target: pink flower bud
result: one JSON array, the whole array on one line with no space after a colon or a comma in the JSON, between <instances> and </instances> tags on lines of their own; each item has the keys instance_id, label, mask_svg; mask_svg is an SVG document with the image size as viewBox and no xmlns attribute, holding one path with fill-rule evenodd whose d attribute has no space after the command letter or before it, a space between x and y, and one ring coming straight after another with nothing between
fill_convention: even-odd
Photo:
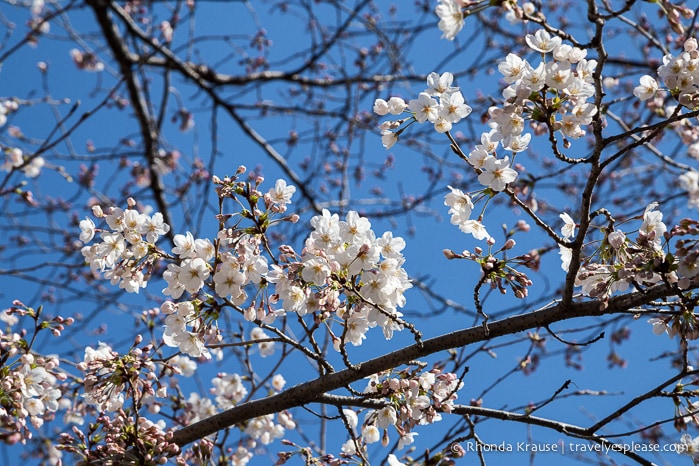
<instances>
[{"instance_id":1,"label":"pink flower bud","mask_svg":"<svg viewBox=\"0 0 699 466\"><path fill-rule=\"evenodd\" d=\"M458 256L455 252L449 249L444 249L442 252L446 259L451 260L457 258Z\"/></svg>"}]
</instances>

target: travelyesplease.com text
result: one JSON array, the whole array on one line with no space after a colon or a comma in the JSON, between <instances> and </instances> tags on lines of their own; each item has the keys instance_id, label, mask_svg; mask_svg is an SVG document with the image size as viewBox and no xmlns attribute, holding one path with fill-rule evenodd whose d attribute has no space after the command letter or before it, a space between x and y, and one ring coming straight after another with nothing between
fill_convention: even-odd
<instances>
[{"instance_id":1,"label":"travelyesplease.com text","mask_svg":"<svg viewBox=\"0 0 699 466\"><path fill-rule=\"evenodd\" d=\"M583 453L596 452L606 454L618 452L623 453L633 452L637 453L670 452L681 453L686 447L686 445L670 443L666 444L633 442L627 443L583 443L559 441L554 443L519 442L486 443L471 441L451 445L453 451L460 450L464 453L475 452L500 452L507 453L511 452L534 453L557 453L563 455L570 453Z\"/></svg>"}]
</instances>

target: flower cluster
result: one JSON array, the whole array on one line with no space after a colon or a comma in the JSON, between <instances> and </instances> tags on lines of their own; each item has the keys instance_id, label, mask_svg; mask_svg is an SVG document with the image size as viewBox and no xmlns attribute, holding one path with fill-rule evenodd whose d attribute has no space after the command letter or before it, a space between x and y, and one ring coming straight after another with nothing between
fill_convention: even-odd
<instances>
[{"instance_id":1,"label":"flower cluster","mask_svg":"<svg viewBox=\"0 0 699 466\"><path fill-rule=\"evenodd\" d=\"M595 256L589 258L581 267L576 277L575 285L582 287L583 295L605 299L618 291L622 292L628 289L630 285L653 285L664 279L658 271L665 258L661 247L667 227L662 221L663 216L662 212L655 210L657 203L652 203L646 209L643 215L643 219L635 242L631 242L625 233L619 230L608 231L605 240L597 251ZM665 278L677 283L677 275L669 274Z\"/></svg>"},{"instance_id":2,"label":"flower cluster","mask_svg":"<svg viewBox=\"0 0 699 466\"><path fill-rule=\"evenodd\" d=\"M482 240L490 240L491 238L480 219L474 220L470 218L474 205L470 196L459 189L448 186L450 191L445 197L444 205L450 207L449 211L451 224L457 225L462 232L472 234L475 239Z\"/></svg>"},{"instance_id":3,"label":"flower cluster","mask_svg":"<svg viewBox=\"0 0 699 466\"><path fill-rule=\"evenodd\" d=\"M504 12L503 17L512 24L523 21L526 15L533 16L536 11L536 5L532 2L525 2L520 6L517 1L489 1L449 0L439 0L439 4L435 8L435 13L439 19L438 27L442 34L441 38L449 40L454 40L458 33L463 29L465 17L479 13L490 7L500 7Z\"/></svg>"},{"instance_id":4,"label":"flower cluster","mask_svg":"<svg viewBox=\"0 0 699 466\"><path fill-rule=\"evenodd\" d=\"M151 216L141 213L134 209L136 202L132 199L128 199L129 208L125 210L115 207L109 208L109 213L105 214L99 206L92 207L94 216L105 220L110 229L98 230L90 217L80 221L80 240L86 244L92 241L96 233L100 233L101 242L84 246L81 251L86 261L94 272L101 272L113 285L117 284L127 292L138 293L141 288L145 288L147 282L146 278L156 259L165 255L154 245L161 236L167 234L171 228L163 220L162 214L156 213Z\"/></svg>"},{"instance_id":5,"label":"flower cluster","mask_svg":"<svg viewBox=\"0 0 699 466\"><path fill-rule=\"evenodd\" d=\"M377 374L370 377L365 392L373 397L379 396L388 402L382 409L367 411L361 430L361 445L353 439L348 440L342 447L342 451L347 455L357 454L357 447L382 441L383 446L389 442L388 428L395 428L399 436L398 448L412 444L417 433L413 431L414 427L440 421L442 412L449 413L453 408L453 403L459 397L455 394L464 385L454 373L443 373L437 369L419 374L415 371L405 370L393 377L387 377ZM356 428L358 422L356 413L346 409L344 415L352 429Z\"/></svg>"},{"instance_id":6,"label":"flower cluster","mask_svg":"<svg viewBox=\"0 0 699 466\"><path fill-rule=\"evenodd\" d=\"M166 316L163 340L166 345L177 348L183 353L195 358L211 359L211 354L206 347L206 341L215 341L218 336L217 330L206 325L199 311L200 302L196 301L184 301L176 303L171 301L165 301L160 308L161 312Z\"/></svg>"},{"instance_id":7,"label":"flower cluster","mask_svg":"<svg viewBox=\"0 0 699 466\"><path fill-rule=\"evenodd\" d=\"M185 424L190 424L207 418L221 411L229 409L235 406L246 398L248 391L239 375L220 372L212 381L210 392L214 397L214 403L208 398L199 396L196 392L191 393L187 401L186 410L180 420ZM296 426L291 415L287 410L276 413L276 423L274 414L264 415L247 421L242 431L249 436L245 452L256 447L257 441L266 446L275 440L284 436L286 430L293 430ZM281 390L285 384L282 376L276 375L271 382L273 393ZM246 464L249 457L240 450L239 464Z\"/></svg>"},{"instance_id":8,"label":"flower cluster","mask_svg":"<svg viewBox=\"0 0 699 466\"><path fill-rule=\"evenodd\" d=\"M383 99L376 99L374 105L374 112L381 116L389 114L394 115L400 115L405 112L411 113L412 117L391 121L385 121L380 126L383 146L389 149L396 143L400 134L413 122L423 123L427 121L433 124L436 131L440 133L444 133L451 130L453 124L468 116L472 110L465 102L464 98L458 87L452 86L454 76L450 73L438 74L434 72L427 77L427 89L419 94L417 99L410 100L408 104L399 97L392 97L387 101Z\"/></svg>"},{"instance_id":9,"label":"flower cluster","mask_svg":"<svg viewBox=\"0 0 699 466\"><path fill-rule=\"evenodd\" d=\"M586 134L582 127L590 124L597 108L586 100L594 95L593 74L597 64L596 60L586 60L587 51L562 43L561 39L542 29L533 34L528 34L525 39L530 49L541 54L542 59L536 66L514 54L510 54L497 66L508 86L503 92L507 105L503 108L494 107L489 110L491 125L496 131L494 140L501 140L504 148L520 153L528 143L527 135L522 135L524 118L543 123L570 138L577 139Z\"/></svg>"},{"instance_id":10,"label":"flower cluster","mask_svg":"<svg viewBox=\"0 0 699 466\"><path fill-rule=\"evenodd\" d=\"M0 127L4 126L7 121L7 115L15 111L19 108L19 104L15 100L10 99L6 100L0 101Z\"/></svg>"},{"instance_id":11,"label":"flower cluster","mask_svg":"<svg viewBox=\"0 0 699 466\"><path fill-rule=\"evenodd\" d=\"M60 361L57 355L41 355L33 353L25 332L13 332L13 327L19 323L20 319L32 318L36 323L35 328L39 331L49 328L56 337L60 335L65 326L74 323L71 318L66 319L57 316L50 320L41 320L42 308L35 310L18 301L14 301L12 307L0 311L0 321L4 326L0 331L0 343L2 380L0 384L0 440L8 444L23 443L32 438L32 434L28 427L27 420L37 429L43 425L45 420L53 419L55 412L61 408L63 397L62 387L58 384L66 379L66 374L59 369Z\"/></svg>"},{"instance_id":12,"label":"flower cluster","mask_svg":"<svg viewBox=\"0 0 699 466\"><path fill-rule=\"evenodd\" d=\"M201 290L210 275L211 269L209 262L214 258L215 252L214 246L209 239L194 238L190 232L186 232L184 235L180 234L175 235L173 241L175 245L171 252L179 258L179 262L168 264L167 270L162 274L168 285L162 293L175 299L180 298L185 290L192 295Z\"/></svg>"},{"instance_id":13,"label":"flower cluster","mask_svg":"<svg viewBox=\"0 0 699 466\"><path fill-rule=\"evenodd\" d=\"M676 57L669 53L663 57L663 64L658 67L657 73L672 95L683 105L694 110L699 104L699 54L697 38L688 38L684 44L684 51ZM653 98L659 89L657 81L651 75L645 75L640 78L640 84L634 90L634 95L643 101Z\"/></svg>"},{"instance_id":14,"label":"flower cluster","mask_svg":"<svg viewBox=\"0 0 699 466\"><path fill-rule=\"evenodd\" d=\"M90 426L87 434L77 428L73 428L73 434L65 433L61 434L60 441L62 450L75 453L84 458L84 462L78 464L138 464L146 466L154 466L167 463L168 458L178 454L181 449L175 444L170 442L172 438L172 432L165 432L165 421L161 420L155 423L143 417L130 415L120 408L113 417L102 413ZM130 439L126 443L123 439Z\"/></svg>"},{"instance_id":15,"label":"flower cluster","mask_svg":"<svg viewBox=\"0 0 699 466\"><path fill-rule=\"evenodd\" d=\"M4 155L4 159L0 165L0 170L7 172L11 172L16 169L21 169L28 178L35 178L40 174L41 170L45 164L45 159L37 154L31 157L25 156L22 150L16 147L0 147ZM0 127L5 126L9 114L18 110L19 106L18 101L11 99L0 101ZM17 135L20 131L15 127L10 127L10 134Z\"/></svg>"},{"instance_id":16,"label":"flower cluster","mask_svg":"<svg viewBox=\"0 0 699 466\"><path fill-rule=\"evenodd\" d=\"M121 409L126 399L131 398L140 400L145 396L166 396L166 387L160 385L156 372L157 366L151 361L153 348L150 344L140 349L136 345L141 343L142 337L138 335L131 350L126 355L120 355L105 343L100 343L96 349L89 346L85 348L84 359L77 367L84 373L84 386L85 392L83 396L86 402L97 407L101 411L115 412Z\"/></svg>"},{"instance_id":17,"label":"flower cluster","mask_svg":"<svg viewBox=\"0 0 699 466\"><path fill-rule=\"evenodd\" d=\"M337 215L323 209L323 213L310 219L313 231L305 241L305 247L300 257L287 258L290 263L284 267L273 265L266 279L276 285L276 295L282 302L283 310L301 315L312 312L321 311L328 316L335 312L343 321L344 329L343 336L334 338L336 348L343 341L348 341L355 345L360 345L369 327L380 326L386 338L391 338L394 330L399 330L403 327L398 321L402 314L396 310L405 304L404 292L411 287L406 271L402 267L404 260L401 252L406 241L387 232L377 239L368 219L362 217L355 211L349 211L343 222ZM342 293L349 299L343 303L340 298Z\"/></svg>"}]
</instances>

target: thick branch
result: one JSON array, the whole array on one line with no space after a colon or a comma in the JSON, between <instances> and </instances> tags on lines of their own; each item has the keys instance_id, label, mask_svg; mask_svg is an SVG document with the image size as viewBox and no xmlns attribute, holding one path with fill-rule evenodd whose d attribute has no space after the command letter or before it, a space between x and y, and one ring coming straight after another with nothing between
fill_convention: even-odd
<instances>
[{"instance_id":1,"label":"thick branch","mask_svg":"<svg viewBox=\"0 0 699 466\"><path fill-rule=\"evenodd\" d=\"M182 446L249 419L277 412L317 401L324 394L346 386L356 381L385 370L399 366L409 361L449 349L463 346L506 335L518 333L576 317L602 316L624 311L646 304L652 301L672 294L672 289L663 283L642 292L636 292L611 298L603 310L600 301L589 301L565 305L560 304L530 313L506 318L501 320L490 322L487 331L480 325L442 335L370 360L357 365L351 369L345 369L293 387L277 395L248 402L181 429L173 434L173 442Z\"/></svg>"}]
</instances>

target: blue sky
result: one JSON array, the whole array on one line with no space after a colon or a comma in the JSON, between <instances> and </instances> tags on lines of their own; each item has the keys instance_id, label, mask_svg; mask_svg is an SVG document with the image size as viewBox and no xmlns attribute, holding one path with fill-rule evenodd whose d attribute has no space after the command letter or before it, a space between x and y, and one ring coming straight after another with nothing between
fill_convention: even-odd
<instances>
[{"instance_id":1,"label":"blue sky","mask_svg":"<svg viewBox=\"0 0 699 466\"><path fill-rule=\"evenodd\" d=\"M480 244L448 223L447 208L441 204L448 184L464 180L464 190L480 188L453 154L439 161L417 148L398 145L387 153L376 130L359 134L348 147L349 157L364 168L368 178L359 186L349 183L354 206L375 213L372 202L403 195L418 195L427 190L426 169L442 173L434 188L440 193L411 214L371 221L378 235L388 229L407 238L405 269L414 277L424 277L432 290L473 310L472 287L480 274L475 264L446 260L441 253L446 247L458 252ZM588 425L632 397L674 373L665 359L652 360L659 352L675 348L676 343L653 335L644 318L634 322L626 319L633 336L616 350L630 361L626 368L608 370L605 358L610 350L609 337L584 350L584 372L566 367L560 357L550 358L530 377L516 372L485 397L485 406L508 409L547 399L569 378L576 390L606 390L609 395L586 395L550 405L538 412L573 424ZM0 70L0 95L18 97L34 103L18 112L9 123L20 127L29 140L23 143L28 150L37 146L30 139L41 139L80 101L75 114L67 120L68 127L84 112L98 108L105 91L115 84L114 64L107 62L105 72L91 73L76 70L68 52L76 44L49 36L9 57ZM246 37L255 33L258 21L272 42L267 58L273 69L295 69L306 57L296 54L313 37L293 14L284 15L271 3L262 2L252 15L244 2L201 4L197 27L213 40L200 44L195 59L221 63L221 71L242 74ZM163 148L179 148L186 163L199 157L207 161L215 150L214 173L220 176L233 173L238 164L262 168L268 188L283 172L220 110L215 146L210 136L212 120L202 95L175 77L166 119L172 118L179 102L194 114L196 126L182 134L174 124L166 126ZM106 159L112 153L124 151L122 139L139 137L129 109L112 108L99 108L88 124L79 127L69 139L46 157L53 166L62 165L75 179L80 165L101 158L97 189L104 189L122 208L125 203L118 187L127 181L127 174ZM92 298L56 290L57 304L48 308L50 312L92 315L92 320L60 347L61 354L82 354L82 348L104 338L93 330L104 322L118 347L130 344L134 329L130 316L137 316L148 303L143 296L126 295L103 282L111 306L95 313L101 304ZM408 62L404 73L413 74L488 68L487 61L500 55L498 50L481 42L481 30L464 30L458 40L467 46L457 49L453 43L440 40L435 20L427 20L431 26L404 40L400 53ZM340 159L323 143L309 144L304 137L332 129L311 118L279 115L249 122L283 154L289 154L288 164L319 192L318 178L305 174L300 167L305 157L331 163ZM2 256L3 268L29 267L63 259L56 236L44 234L38 226L48 226L78 232L68 215L59 211L47 218L27 213L14 199L2 199L10 225L38 227L22 233L42 244L29 254ZM472 360L459 401L465 404L520 361L526 345L498 348L489 355L482 353ZM530 276L538 286L530 299L520 302L494 294L488 298L487 308L495 313L504 308L514 315L537 306L536 297L550 294L562 278L556 251L544 255L541 271ZM71 200L70 214L80 218L89 214L86 204L91 194L48 166L40 178L26 185L37 195ZM195 214L188 225L181 205L175 211L176 233L190 229L203 236L216 230L212 209L197 210L197 202L213 193L202 185L183 205ZM286 99L282 83L258 89L243 88L223 94L240 105L241 116L254 113L244 107L268 100L280 105L303 105L303 98ZM574 182L572 173L536 191L544 217L559 229L558 213L577 208L575 195L561 196L556 184ZM409 100L424 88L422 82L411 86L399 82L365 95L350 110L339 102L327 101L327 109L338 112L371 112L372 98L399 95ZM36 306L45 300L46 285L35 286L31 280L0 275L0 297L8 303L16 297ZM464 72L456 80L476 110L485 108L478 95L500 95L496 69L472 79ZM428 337L474 324L473 317L449 310L434 318L419 320L415 325ZM364 346L351 350L357 362L413 341L406 331L386 343L375 328ZM487 421L478 433L491 444L512 439L527 440L526 426L505 426L499 421ZM355 74L354 61L362 46L370 47L369 38L357 37L352 47L330 53L324 61L330 71L341 68ZM519 213L501 204L489 208L485 222L491 234L501 241L500 224L515 225ZM412 127L409 134L424 134L423 140L436 154L449 154L448 141L426 129ZM211 377L219 370L235 371L224 362L201 367L200 383L187 382L192 390L208 390ZM534 172L546 163L546 145L536 143L530 154L517 160ZM516 255L542 245L542 235L533 228L531 233L517 235ZM11 43L23 35L27 13L5 5L0 11L18 26ZM416 289L409 293L405 314L434 312ZM86 9L69 17L76 31L95 30L91 13ZM638 44L625 38L609 46L609 52L635 58ZM455 130L478 134L486 129L476 111ZM395 21L417 24L421 17L411 7L399 7ZM533 428L532 438L547 442L563 439L559 433ZM383 178L372 178L371 173L383 164L390 153L396 161ZM290 385L305 381L309 375L290 369L282 372ZM660 418L672 415L670 399L652 403ZM323 5L318 5L318 19L334 25L335 19ZM298 146L289 148L284 142L292 130L303 136ZM654 188L661 193L673 173L661 173ZM560 464L559 456L541 455L535 464ZM585 140L573 142L572 152L581 156L587 151ZM65 273L62 267L42 271L48 281ZM164 84L155 78L150 84L153 96L161 96ZM554 331L593 324L589 320L554 327ZM684 200L676 201L667 216L681 215ZM304 430L313 432L313 420L301 411ZM563 352L564 346L549 339L548 352ZM230 34L229 48L212 39L222 34ZM646 204L629 207L622 203L620 208L638 215ZM419 439L429 446L430 428L422 427ZM44 82L36 63L47 62L49 69ZM0 143L9 145L17 142L5 132L0 135ZM592 332L580 332L565 339L587 339ZM164 180L167 184L187 175L185 170ZM98 149L91 155L84 148L90 139ZM337 452L344 438L328 445L329 451ZM177 30L173 49L177 49L184 31ZM54 341L43 341L41 350L53 350ZM155 282L147 291L157 296L160 289ZM622 185L620 192L634 192L634 185ZM507 455L507 461L525 461L524 457ZM83 45L90 50L93 41L86 35ZM307 210L300 212L304 222L313 215ZM55 24L51 34L66 36ZM269 361L258 361L261 371L268 367ZM380 73L387 70L377 65L371 72ZM468 153L470 140L461 147ZM302 238L294 238L299 249ZM4 244L13 244L9 235ZM667 461L676 462L672 453ZM374 194L379 187L384 195Z\"/></svg>"}]
</instances>

